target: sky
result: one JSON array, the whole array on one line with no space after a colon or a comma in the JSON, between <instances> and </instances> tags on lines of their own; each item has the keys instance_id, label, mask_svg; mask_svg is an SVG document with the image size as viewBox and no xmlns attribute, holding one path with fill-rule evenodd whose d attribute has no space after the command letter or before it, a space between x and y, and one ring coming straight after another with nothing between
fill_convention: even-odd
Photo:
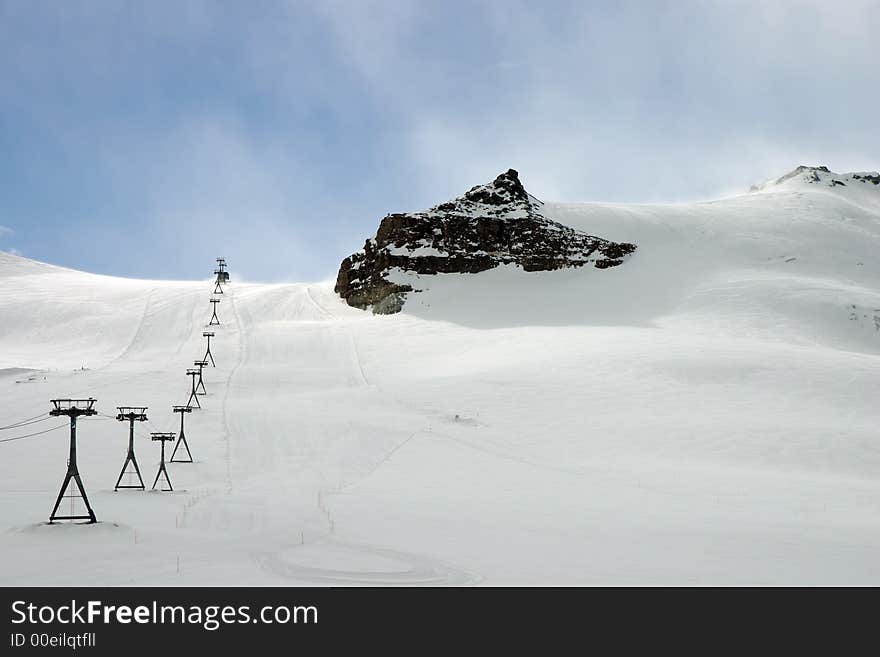
<instances>
[{"instance_id":1,"label":"sky","mask_svg":"<svg viewBox=\"0 0 880 657\"><path fill-rule=\"evenodd\" d=\"M837 171L880 170L880 5L875 1L752 1L424 0L204 1L0 0L0 250L91 272L133 277L210 278L216 255L224 255L239 281L312 281L333 279L342 258L361 247L386 213L427 208L515 167L529 192L547 201L677 202L726 196L805 164L824 164Z\"/></svg>"}]
</instances>

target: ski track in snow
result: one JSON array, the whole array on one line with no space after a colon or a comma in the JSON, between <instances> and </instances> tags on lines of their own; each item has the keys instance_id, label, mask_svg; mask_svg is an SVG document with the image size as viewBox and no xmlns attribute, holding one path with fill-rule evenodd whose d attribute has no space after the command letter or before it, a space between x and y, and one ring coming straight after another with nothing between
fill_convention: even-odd
<instances>
[{"instance_id":1,"label":"ski track in snow","mask_svg":"<svg viewBox=\"0 0 880 657\"><path fill-rule=\"evenodd\" d=\"M361 381L363 385L370 385L365 373L354 336L350 329L343 324L343 328L346 332L349 339L352 356L353 361L355 365ZM338 320L337 316L328 311L319 303L315 300L311 292L311 286L305 286L306 295L311 303L330 320L334 321Z\"/></svg>"},{"instance_id":2,"label":"ski track in snow","mask_svg":"<svg viewBox=\"0 0 880 657\"><path fill-rule=\"evenodd\" d=\"M132 351L138 340L150 311L153 301L154 296L158 289L154 288L150 290L145 302L143 312L138 322L137 326L124 350L117 356L100 369L106 369L118 362L124 360L127 355Z\"/></svg>"},{"instance_id":3,"label":"ski track in snow","mask_svg":"<svg viewBox=\"0 0 880 657\"><path fill-rule=\"evenodd\" d=\"M232 435L229 424L228 403L229 395L235 375L238 370L245 361L245 342L242 324L235 306L234 293L229 291L229 304L232 309L237 337L237 351L236 362L226 380L221 412L223 423L225 445L226 487L227 494L232 494L233 488L231 447Z\"/></svg>"},{"instance_id":4,"label":"ski track in snow","mask_svg":"<svg viewBox=\"0 0 880 657\"><path fill-rule=\"evenodd\" d=\"M479 578L440 560L425 556L373 545L353 543L331 538L326 538L309 545L313 548L333 549L349 553L348 559L352 561L367 558L378 558L387 565L385 569L338 569L310 566L297 562L297 555L304 551L294 546L280 553L255 556L258 565L275 576L300 582L330 585L358 585L425 586L438 585L459 586L476 584Z\"/></svg>"}]
</instances>

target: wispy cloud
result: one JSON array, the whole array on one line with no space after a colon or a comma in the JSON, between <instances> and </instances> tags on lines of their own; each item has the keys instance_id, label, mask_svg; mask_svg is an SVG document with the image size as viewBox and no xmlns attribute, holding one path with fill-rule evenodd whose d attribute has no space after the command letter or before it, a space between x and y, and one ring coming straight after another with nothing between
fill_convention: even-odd
<instances>
[{"instance_id":1,"label":"wispy cloud","mask_svg":"<svg viewBox=\"0 0 880 657\"><path fill-rule=\"evenodd\" d=\"M194 276L221 250L251 278L317 278L331 274L344 254L359 246L385 212L430 206L510 167L519 168L530 191L549 200L676 201L725 193L782 173L798 164L821 163L836 169L880 169L876 108L880 103L880 75L874 61L880 14L865 0L836 4L809 0L795 2L587 3L565 0L540 5L522 0L427 3L416 0L346 0L263 2L258 12L243 4L153 2L146 8L98 0L88 3L0 3L0 144L0 210L21 248L41 259L84 268L133 275Z\"/></svg>"}]
</instances>

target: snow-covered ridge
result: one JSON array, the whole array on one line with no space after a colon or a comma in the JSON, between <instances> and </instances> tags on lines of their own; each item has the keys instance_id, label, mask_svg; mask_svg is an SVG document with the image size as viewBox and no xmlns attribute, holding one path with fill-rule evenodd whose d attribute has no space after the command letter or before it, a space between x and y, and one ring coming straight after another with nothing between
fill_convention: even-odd
<instances>
[{"instance_id":1,"label":"snow-covered ridge","mask_svg":"<svg viewBox=\"0 0 880 657\"><path fill-rule=\"evenodd\" d=\"M825 166L809 166L801 165L790 172L778 178L752 186L750 191L754 192L768 190L783 186L799 185L803 184L833 187L845 187L849 185L863 185L876 187L880 186L880 172L861 172L837 173L830 170Z\"/></svg>"}]
</instances>

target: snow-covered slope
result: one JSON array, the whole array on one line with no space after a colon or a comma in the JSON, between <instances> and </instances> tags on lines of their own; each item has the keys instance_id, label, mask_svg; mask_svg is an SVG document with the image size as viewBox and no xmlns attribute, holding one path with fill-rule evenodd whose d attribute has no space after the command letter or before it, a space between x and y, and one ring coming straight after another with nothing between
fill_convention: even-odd
<instances>
[{"instance_id":1,"label":"snow-covered slope","mask_svg":"<svg viewBox=\"0 0 880 657\"><path fill-rule=\"evenodd\" d=\"M875 401L880 381L880 249L880 187L872 183L814 184L794 176L749 194L706 203L666 206L545 203L544 216L591 234L640 245L629 263L594 276L582 270L526 273L509 266L470 275L417 276L419 290L398 316L374 316L346 306L326 284L255 285L231 283L220 305L215 368L206 372L207 397L186 423L196 463L169 466L176 493L111 492L126 452L126 426L102 416L80 421L80 469L101 523L96 526L44 526L66 466L66 429L0 444L3 499L0 580L2 584L679 583L880 583L880 454ZM50 397L93 395L101 412L113 416L116 405L149 405L150 425L138 427L137 450L145 478L153 479L158 451L146 432L177 429L170 405L184 403L188 384L184 369L205 352L201 333L210 315L210 283L119 280L57 269L0 253L0 426L47 411ZM1 440L60 424L55 419L0 433Z\"/></svg>"}]
</instances>

